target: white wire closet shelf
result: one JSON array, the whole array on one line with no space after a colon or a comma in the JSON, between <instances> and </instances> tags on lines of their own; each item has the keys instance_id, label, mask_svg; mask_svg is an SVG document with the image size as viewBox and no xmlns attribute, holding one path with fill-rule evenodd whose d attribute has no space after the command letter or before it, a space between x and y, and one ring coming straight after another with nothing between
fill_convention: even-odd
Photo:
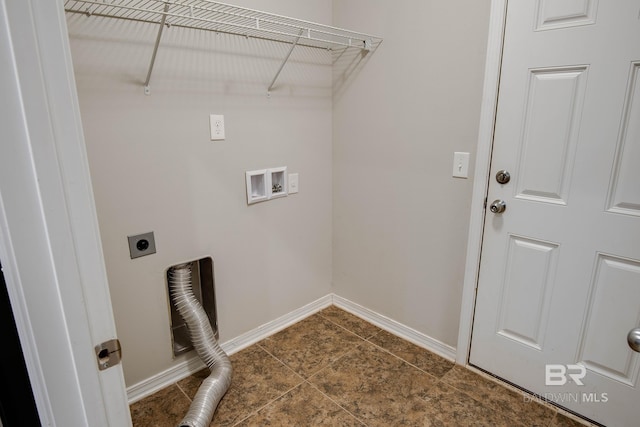
<instances>
[{"instance_id":1,"label":"white wire closet shelf","mask_svg":"<svg viewBox=\"0 0 640 427\"><path fill-rule=\"evenodd\" d=\"M65 0L65 12L75 13L157 24L158 32L145 84L145 93L150 94L149 85L158 48L164 27L179 27L231 34L291 44L291 47L267 90L270 92L296 45L341 52L350 49L357 49L365 53L375 50L382 41L380 37L279 15L207 0Z\"/></svg>"}]
</instances>

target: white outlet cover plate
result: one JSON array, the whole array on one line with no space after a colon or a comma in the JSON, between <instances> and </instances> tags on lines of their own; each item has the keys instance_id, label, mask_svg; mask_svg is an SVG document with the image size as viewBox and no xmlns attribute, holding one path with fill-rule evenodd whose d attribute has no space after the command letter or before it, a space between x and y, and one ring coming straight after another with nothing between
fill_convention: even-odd
<instances>
[{"instance_id":1,"label":"white outlet cover plate","mask_svg":"<svg viewBox=\"0 0 640 427\"><path fill-rule=\"evenodd\" d=\"M210 114L210 127L211 139L212 141L219 140L224 140L225 136L224 115Z\"/></svg>"},{"instance_id":2,"label":"white outlet cover plate","mask_svg":"<svg viewBox=\"0 0 640 427\"><path fill-rule=\"evenodd\" d=\"M466 152L455 152L454 155L452 176L460 178L468 178L469 165L469 161L470 153Z\"/></svg>"}]
</instances>

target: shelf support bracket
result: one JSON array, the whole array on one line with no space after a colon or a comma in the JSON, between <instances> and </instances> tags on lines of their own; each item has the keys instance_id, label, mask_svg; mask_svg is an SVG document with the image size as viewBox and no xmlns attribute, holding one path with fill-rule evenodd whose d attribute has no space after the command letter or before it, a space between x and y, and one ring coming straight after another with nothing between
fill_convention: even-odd
<instances>
[{"instance_id":1,"label":"shelf support bracket","mask_svg":"<svg viewBox=\"0 0 640 427\"><path fill-rule=\"evenodd\" d=\"M147 75L144 85L144 91L145 95L150 95L151 91L149 85L157 53L159 45L165 25L168 10L170 5L169 2L165 2L164 10L159 27L153 51L150 64Z\"/></svg>"},{"instance_id":2,"label":"shelf support bracket","mask_svg":"<svg viewBox=\"0 0 640 427\"><path fill-rule=\"evenodd\" d=\"M301 28L299 34L296 39L293 43L289 51L284 59L272 81L267 90L267 96L270 96L271 91L279 76L290 57L294 49L298 43L304 32L304 28Z\"/></svg>"}]
</instances>

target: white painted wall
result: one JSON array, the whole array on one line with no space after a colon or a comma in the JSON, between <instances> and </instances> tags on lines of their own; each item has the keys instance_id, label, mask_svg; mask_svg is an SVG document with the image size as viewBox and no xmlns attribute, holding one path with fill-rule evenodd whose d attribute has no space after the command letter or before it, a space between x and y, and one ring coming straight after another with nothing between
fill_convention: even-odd
<instances>
[{"instance_id":1,"label":"white painted wall","mask_svg":"<svg viewBox=\"0 0 640 427\"><path fill-rule=\"evenodd\" d=\"M157 29L145 24L74 15L68 19L74 67L117 330L123 346L123 364L127 385L132 385L175 365L183 359L172 360L167 296L164 275L170 265L211 255L214 261L220 337L223 342L292 311L331 292L332 150L332 99L330 58L328 52L297 49L283 72L271 99L266 98L266 90L289 46L235 37L173 28L165 30L151 83L152 96L144 96L142 87ZM244 171L284 165L300 175L300 194L247 207ZM245 0L232 3L329 24L333 17L331 0ZM126 236L154 230L158 253L131 261ZM225 114L227 140L216 142L208 140L208 114Z\"/></svg>"},{"instance_id":2,"label":"white painted wall","mask_svg":"<svg viewBox=\"0 0 640 427\"><path fill-rule=\"evenodd\" d=\"M334 0L334 26L353 28L385 37L383 44L348 84L341 86L334 96L333 165L333 285L335 293L415 329L452 347L456 346L464 271L472 182L451 177L453 151L469 151L473 165L477 137L490 4L489 0L398 0Z\"/></svg>"},{"instance_id":3,"label":"white painted wall","mask_svg":"<svg viewBox=\"0 0 640 427\"><path fill-rule=\"evenodd\" d=\"M206 256L214 258L221 341L227 341L304 305L332 291L455 348L461 299L472 181L450 178L453 151L474 151L476 145L490 0L402 0L393 2L378 0L236 0L231 3L380 35L386 40L376 53L366 58L346 80L332 74L330 53L297 48L270 100L264 93L287 50L286 45L172 28L165 31L151 83L152 96L143 96L142 87L157 29L150 25L75 15L68 20L75 72L116 322L125 353L124 370L129 387L181 362L172 358L164 274L169 265ZM247 207L243 171L285 165L300 175L300 194ZM158 254L130 261L126 235L155 231ZM208 114L225 114L227 141L209 142Z\"/></svg>"}]
</instances>

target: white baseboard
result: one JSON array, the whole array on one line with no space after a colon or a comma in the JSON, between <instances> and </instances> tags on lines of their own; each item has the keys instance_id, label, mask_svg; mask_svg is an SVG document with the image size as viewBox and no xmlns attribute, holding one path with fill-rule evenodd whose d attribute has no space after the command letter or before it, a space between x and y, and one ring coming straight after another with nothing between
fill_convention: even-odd
<instances>
[{"instance_id":1,"label":"white baseboard","mask_svg":"<svg viewBox=\"0 0 640 427\"><path fill-rule=\"evenodd\" d=\"M274 334L327 307L332 304L332 293L321 298L261 326L243 334L222 344L221 347L230 355L235 353L269 336Z\"/></svg>"},{"instance_id":2,"label":"white baseboard","mask_svg":"<svg viewBox=\"0 0 640 427\"><path fill-rule=\"evenodd\" d=\"M337 295L333 294L332 299L334 305L363 319L393 334L452 361L456 360L456 350L455 348L440 341L430 337L407 326L378 313Z\"/></svg>"},{"instance_id":3,"label":"white baseboard","mask_svg":"<svg viewBox=\"0 0 640 427\"><path fill-rule=\"evenodd\" d=\"M221 344L222 348L227 354L231 355L285 328L331 305L333 295L329 294L317 300L228 341ZM189 358L164 371L127 388L128 401L130 405L152 394L205 368L205 366L196 354L192 353Z\"/></svg>"},{"instance_id":4,"label":"white baseboard","mask_svg":"<svg viewBox=\"0 0 640 427\"><path fill-rule=\"evenodd\" d=\"M391 333L452 361L456 359L456 349L400 323L335 294L330 294L263 325L221 344L226 353L231 355L258 342L263 339L333 304L340 308L357 316ZM127 388L129 405L152 394L205 368L205 366L194 352L187 359L160 373Z\"/></svg>"},{"instance_id":5,"label":"white baseboard","mask_svg":"<svg viewBox=\"0 0 640 427\"><path fill-rule=\"evenodd\" d=\"M195 353L187 359L164 371L127 388L128 402L130 405L172 384L197 372L205 367L203 363Z\"/></svg>"}]
</instances>

